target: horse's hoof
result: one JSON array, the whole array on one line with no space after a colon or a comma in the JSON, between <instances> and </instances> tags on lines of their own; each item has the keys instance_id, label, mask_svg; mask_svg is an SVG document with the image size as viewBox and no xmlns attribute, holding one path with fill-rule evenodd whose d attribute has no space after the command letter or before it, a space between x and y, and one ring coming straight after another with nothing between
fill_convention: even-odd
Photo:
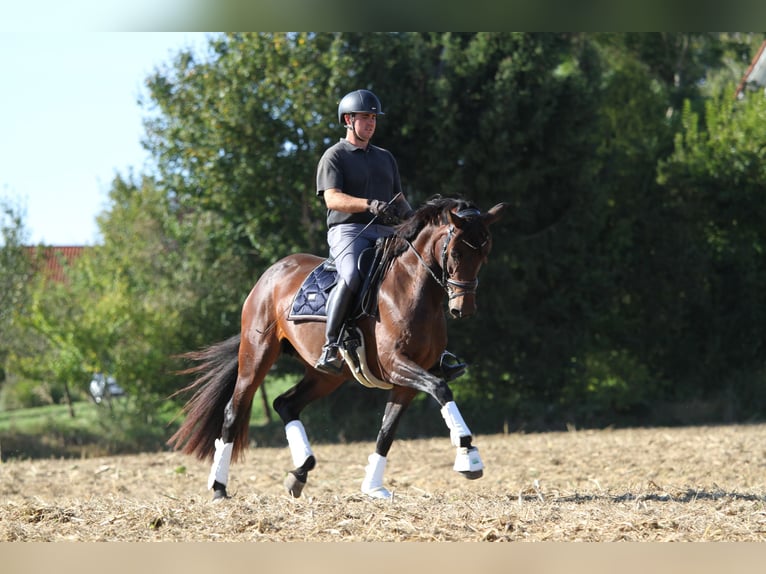
<instances>
[{"instance_id":1,"label":"horse's hoof","mask_svg":"<svg viewBox=\"0 0 766 574\"><path fill-rule=\"evenodd\" d=\"M295 498L300 498L302 491L306 484L306 481L301 480L292 472L288 472L286 479L285 477L284 485L288 493Z\"/></svg>"},{"instance_id":2,"label":"horse's hoof","mask_svg":"<svg viewBox=\"0 0 766 574\"><path fill-rule=\"evenodd\" d=\"M226 486L216 481L215 480L213 487L213 495L212 502L218 502L222 500L228 499L229 497L226 490Z\"/></svg>"},{"instance_id":3,"label":"horse's hoof","mask_svg":"<svg viewBox=\"0 0 766 574\"><path fill-rule=\"evenodd\" d=\"M379 487L364 489L366 488L362 488L362 492L371 498L375 499L388 500L392 498L392 493L384 487L380 486Z\"/></svg>"},{"instance_id":4,"label":"horse's hoof","mask_svg":"<svg viewBox=\"0 0 766 574\"><path fill-rule=\"evenodd\" d=\"M483 475L483 471L481 468L480 470L474 471L459 471L461 475L470 480L480 479Z\"/></svg>"},{"instance_id":5,"label":"horse's hoof","mask_svg":"<svg viewBox=\"0 0 766 574\"><path fill-rule=\"evenodd\" d=\"M477 479L483 476L483 470L484 466L478 451L477 447L458 447L455 463L453 469L465 477L471 480Z\"/></svg>"}]
</instances>

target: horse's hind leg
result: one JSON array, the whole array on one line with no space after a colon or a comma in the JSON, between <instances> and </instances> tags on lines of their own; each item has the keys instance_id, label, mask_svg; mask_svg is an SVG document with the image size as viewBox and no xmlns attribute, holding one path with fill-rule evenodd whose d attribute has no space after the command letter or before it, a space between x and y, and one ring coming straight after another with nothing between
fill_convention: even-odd
<instances>
[{"instance_id":1,"label":"horse's hind leg","mask_svg":"<svg viewBox=\"0 0 766 574\"><path fill-rule=\"evenodd\" d=\"M306 435L305 429L299 418L300 412L310 403L330 393L338 387L344 381L342 377L324 374L308 367L304 377L298 384L276 398L273 403L273 407L285 424L285 432L293 463L295 468L288 472L284 485L289 494L296 498L300 497L308 479L308 472L315 467L316 461Z\"/></svg>"},{"instance_id":2,"label":"horse's hind leg","mask_svg":"<svg viewBox=\"0 0 766 574\"><path fill-rule=\"evenodd\" d=\"M387 456L393 441L395 433L402 416L417 392L413 389L404 387L394 387L391 391L386 405L380 430L377 439L375 452L368 457L368 464L365 469L365 475L361 487L362 492L373 498L388 499L392 496L391 492L383 486L383 476L387 462Z\"/></svg>"},{"instance_id":3,"label":"horse's hind leg","mask_svg":"<svg viewBox=\"0 0 766 574\"><path fill-rule=\"evenodd\" d=\"M221 437L215 441L214 459L208 479L208 488L213 490L213 500L228 498L227 489L230 461L247 447L247 438L253 398L255 393L280 353L277 339L268 338L255 341L243 336L240 344L237 381L231 398L225 408Z\"/></svg>"},{"instance_id":4,"label":"horse's hind leg","mask_svg":"<svg viewBox=\"0 0 766 574\"><path fill-rule=\"evenodd\" d=\"M287 492L295 498L300 497L308 479L308 472L314 469L316 462L313 452L308 441L304 426L300 420L293 420L285 425L285 431L292 458L294 469L288 472L284 482L284 486Z\"/></svg>"}]
</instances>

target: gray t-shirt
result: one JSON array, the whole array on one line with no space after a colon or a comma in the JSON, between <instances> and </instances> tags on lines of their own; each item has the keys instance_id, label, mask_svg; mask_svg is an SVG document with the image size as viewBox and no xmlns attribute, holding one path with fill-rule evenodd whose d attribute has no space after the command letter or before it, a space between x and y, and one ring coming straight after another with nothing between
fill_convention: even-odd
<instances>
[{"instance_id":1,"label":"gray t-shirt","mask_svg":"<svg viewBox=\"0 0 766 574\"><path fill-rule=\"evenodd\" d=\"M389 151L371 144L365 149L358 148L345 139L341 140L327 149L319 161L317 169L317 195L321 196L326 189L336 188L349 195L369 199L376 199L389 202L402 190L398 167L394 157ZM374 216L368 212L350 214L327 209L327 228L340 223L369 223Z\"/></svg>"}]
</instances>

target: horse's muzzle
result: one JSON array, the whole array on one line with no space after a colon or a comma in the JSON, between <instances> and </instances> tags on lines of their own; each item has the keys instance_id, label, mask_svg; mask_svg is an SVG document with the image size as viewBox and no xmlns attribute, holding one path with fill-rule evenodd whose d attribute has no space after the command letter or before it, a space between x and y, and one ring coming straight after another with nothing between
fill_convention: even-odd
<instances>
[{"instance_id":1,"label":"horse's muzzle","mask_svg":"<svg viewBox=\"0 0 766 574\"><path fill-rule=\"evenodd\" d=\"M446 282L446 288L448 295L448 303L450 315L454 318L463 318L471 316L475 314L477 306L475 300L478 283L478 279L471 281L460 281L449 279Z\"/></svg>"},{"instance_id":2,"label":"horse's muzzle","mask_svg":"<svg viewBox=\"0 0 766 574\"><path fill-rule=\"evenodd\" d=\"M459 319L469 317L475 314L477 307L475 303L475 298L472 294L469 296L465 295L457 298L450 302L449 308L449 312L452 318ZM454 304L459 301L460 305Z\"/></svg>"}]
</instances>

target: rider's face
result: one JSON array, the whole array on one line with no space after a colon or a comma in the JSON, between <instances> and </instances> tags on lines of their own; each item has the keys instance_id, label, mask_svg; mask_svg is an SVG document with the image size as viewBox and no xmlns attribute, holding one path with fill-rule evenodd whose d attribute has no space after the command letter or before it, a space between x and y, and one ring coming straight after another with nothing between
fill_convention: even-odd
<instances>
[{"instance_id":1,"label":"rider's face","mask_svg":"<svg viewBox=\"0 0 766 574\"><path fill-rule=\"evenodd\" d=\"M364 140L368 140L371 138L375 131L377 119L377 115L370 113L356 113L353 117L353 124L357 135Z\"/></svg>"}]
</instances>

